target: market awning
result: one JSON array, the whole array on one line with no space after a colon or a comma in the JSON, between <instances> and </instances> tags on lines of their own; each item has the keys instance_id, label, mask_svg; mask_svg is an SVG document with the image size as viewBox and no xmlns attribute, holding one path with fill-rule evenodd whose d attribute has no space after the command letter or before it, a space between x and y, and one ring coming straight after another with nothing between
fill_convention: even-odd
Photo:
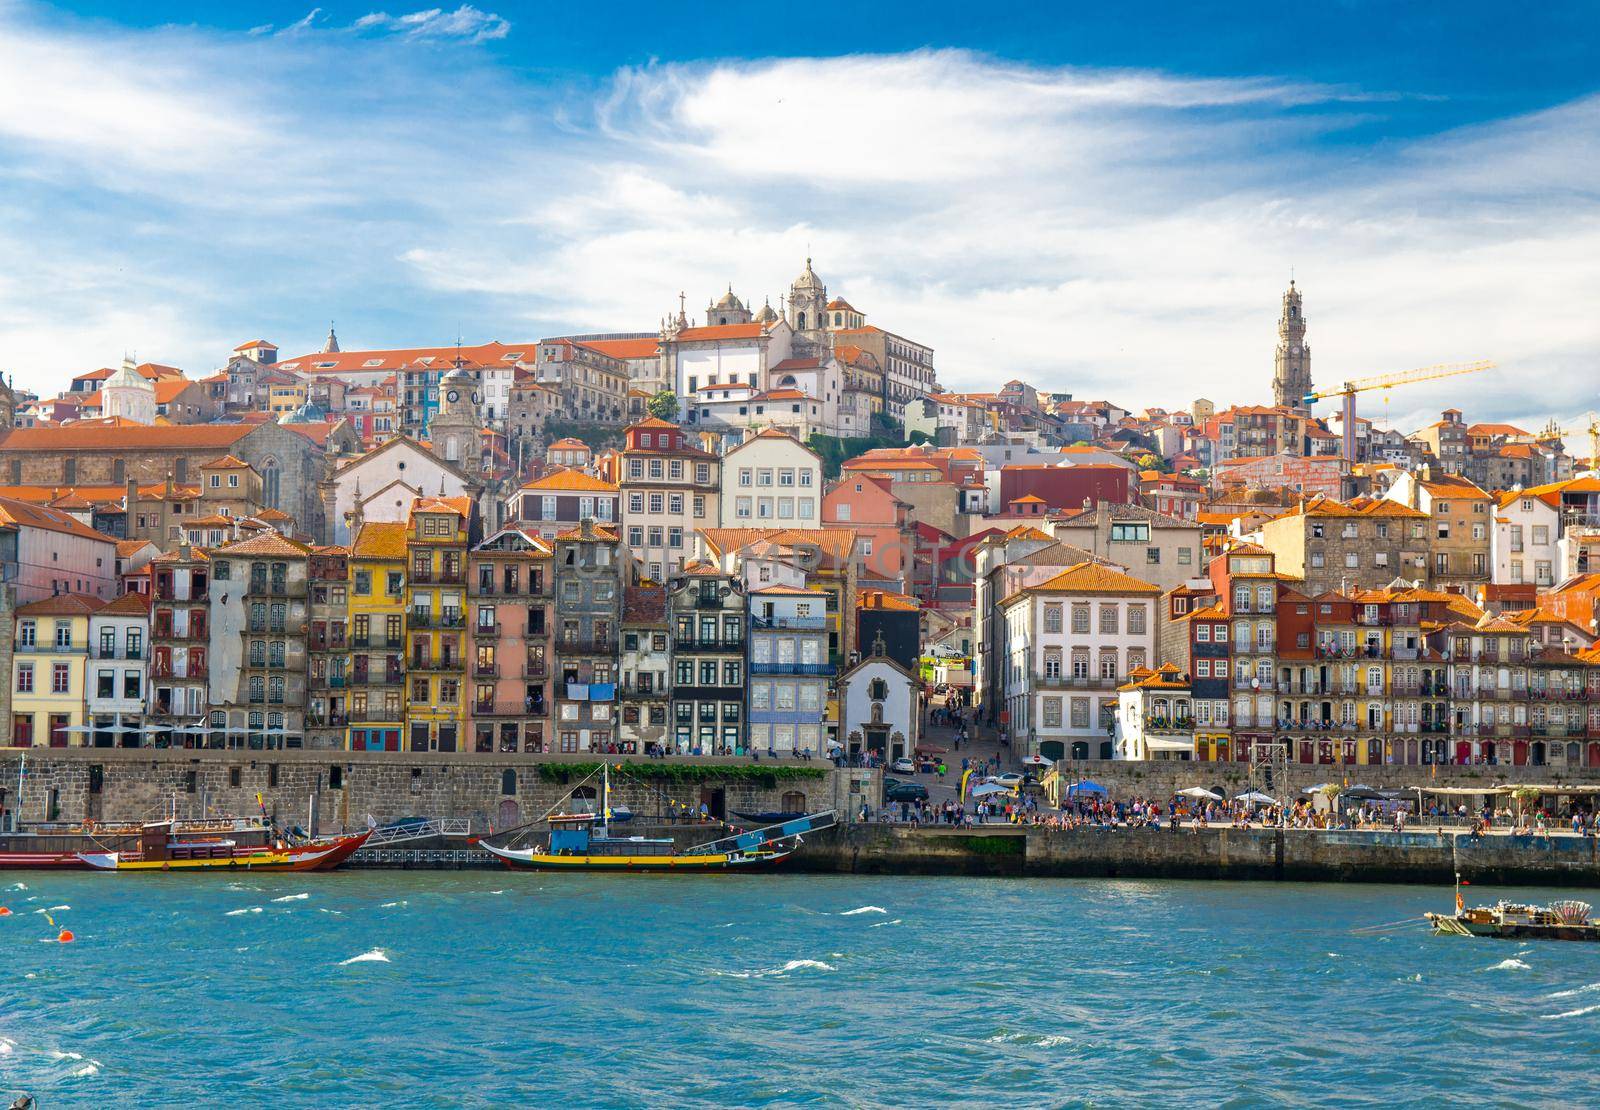
<instances>
[{"instance_id":1,"label":"market awning","mask_svg":"<svg viewBox=\"0 0 1600 1110\"><path fill-rule=\"evenodd\" d=\"M1192 739L1161 737L1163 736L1146 736L1145 741L1146 748L1153 751L1192 752L1194 747Z\"/></svg>"}]
</instances>

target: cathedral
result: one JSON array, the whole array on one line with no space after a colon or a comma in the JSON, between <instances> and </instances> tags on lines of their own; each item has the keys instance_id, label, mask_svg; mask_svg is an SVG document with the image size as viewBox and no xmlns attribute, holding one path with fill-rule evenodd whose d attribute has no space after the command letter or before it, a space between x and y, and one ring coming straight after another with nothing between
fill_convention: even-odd
<instances>
[{"instance_id":1,"label":"cathedral","mask_svg":"<svg viewBox=\"0 0 1600 1110\"><path fill-rule=\"evenodd\" d=\"M1273 381L1274 405L1300 412L1310 412L1310 405L1303 400L1313 389L1310 370L1311 352L1304 339L1306 326L1301 303L1301 295L1292 279L1282 299L1282 311L1278 325L1279 340L1276 351Z\"/></svg>"}]
</instances>

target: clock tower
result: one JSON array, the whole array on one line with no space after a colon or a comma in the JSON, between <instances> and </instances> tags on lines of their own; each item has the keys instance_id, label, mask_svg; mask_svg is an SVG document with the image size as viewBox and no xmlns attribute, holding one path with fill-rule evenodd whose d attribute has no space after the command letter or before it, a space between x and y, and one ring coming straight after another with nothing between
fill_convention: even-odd
<instances>
[{"instance_id":1,"label":"clock tower","mask_svg":"<svg viewBox=\"0 0 1600 1110\"><path fill-rule=\"evenodd\" d=\"M1310 406L1302 399L1313 389L1310 370L1310 348L1305 342L1306 325L1302 310L1301 295L1292 279L1282 299L1282 311L1278 325L1279 340L1276 351L1273 381L1274 405L1308 413Z\"/></svg>"},{"instance_id":2,"label":"clock tower","mask_svg":"<svg viewBox=\"0 0 1600 1110\"><path fill-rule=\"evenodd\" d=\"M482 453L480 434L482 426L479 418L480 386L476 375L458 359L455 368L444 374L439 384L438 411L430 422L429 432L433 453L440 458L459 467L475 480L480 476Z\"/></svg>"}]
</instances>

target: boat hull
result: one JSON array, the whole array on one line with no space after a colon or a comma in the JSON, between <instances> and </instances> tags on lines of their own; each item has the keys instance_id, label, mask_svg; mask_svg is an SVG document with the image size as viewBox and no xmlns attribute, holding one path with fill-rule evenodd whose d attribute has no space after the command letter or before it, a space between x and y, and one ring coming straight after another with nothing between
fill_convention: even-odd
<instances>
[{"instance_id":1,"label":"boat hull","mask_svg":"<svg viewBox=\"0 0 1600 1110\"><path fill-rule=\"evenodd\" d=\"M486 844L479 846L513 870L639 873L697 874L760 870L776 866L790 855L790 851L763 853L684 855L554 855L540 852L502 849Z\"/></svg>"},{"instance_id":2,"label":"boat hull","mask_svg":"<svg viewBox=\"0 0 1600 1110\"><path fill-rule=\"evenodd\" d=\"M91 869L91 865L83 860L78 852L0 852L0 871L16 869L35 870L73 869L78 870Z\"/></svg>"},{"instance_id":3,"label":"boat hull","mask_svg":"<svg viewBox=\"0 0 1600 1110\"><path fill-rule=\"evenodd\" d=\"M365 843L371 830L358 835L340 838L335 841L285 849L241 850L229 856L188 859L144 859L136 853L80 853L79 857L86 866L101 870L137 872L184 873L215 871L235 872L244 871L303 872L332 870L344 862Z\"/></svg>"},{"instance_id":4,"label":"boat hull","mask_svg":"<svg viewBox=\"0 0 1600 1110\"><path fill-rule=\"evenodd\" d=\"M1463 916L1430 913L1425 915L1438 933L1517 940L1600 941L1600 925L1508 923L1485 922L1470 920Z\"/></svg>"}]
</instances>

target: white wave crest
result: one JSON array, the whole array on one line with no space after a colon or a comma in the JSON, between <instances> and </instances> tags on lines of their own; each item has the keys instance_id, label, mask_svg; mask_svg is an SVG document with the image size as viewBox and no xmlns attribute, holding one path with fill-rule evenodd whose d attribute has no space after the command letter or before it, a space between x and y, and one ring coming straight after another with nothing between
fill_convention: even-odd
<instances>
[{"instance_id":1,"label":"white wave crest","mask_svg":"<svg viewBox=\"0 0 1600 1110\"><path fill-rule=\"evenodd\" d=\"M876 928L895 925L902 923L902 919L892 919L887 921L873 924L868 928Z\"/></svg>"},{"instance_id":2,"label":"white wave crest","mask_svg":"<svg viewBox=\"0 0 1600 1110\"><path fill-rule=\"evenodd\" d=\"M780 967L760 969L754 971L738 972L730 972L714 971L713 974L725 977L744 979L775 977L783 977L792 972L804 969L811 969L827 971L837 971L836 967L822 961L806 959L798 959L789 961Z\"/></svg>"},{"instance_id":3,"label":"white wave crest","mask_svg":"<svg viewBox=\"0 0 1600 1110\"><path fill-rule=\"evenodd\" d=\"M387 963L392 962L384 950L380 948L376 948L340 962L340 967L364 962L382 962Z\"/></svg>"},{"instance_id":4,"label":"white wave crest","mask_svg":"<svg viewBox=\"0 0 1600 1110\"><path fill-rule=\"evenodd\" d=\"M839 916L850 916L869 913L886 914L887 912L884 908L876 906L869 905L860 907L847 911L843 911Z\"/></svg>"},{"instance_id":5,"label":"white wave crest","mask_svg":"<svg viewBox=\"0 0 1600 1110\"><path fill-rule=\"evenodd\" d=\"M100 1069L95 1063L91 1062L86 1064L80 1068L74 1070L69 1074L73 1077L86 1077L98 1074Z\"/></svg>"},{"instance_id":6,"label":"white wave crest","mask_svg":"<svg viewBox=\"0 0 1600 1110\"><path fill-rule=\"evenodd\" d=\"M1585 1015L1596 1011L1600 1011L1600 1004L1597 1004L1585 1007L1552 1015L1544 1015L1544 1020L1554 1020Z\"/></svg>"},{"instance_id":7,"label":"white wave crest","mask_svg":"<svg viewBox=\"0 0 1600 1110\"><path fill-rule=\"evenodd\" d=\"M1486 969L1490 971L1503 970L1531 970L1530 965L1516 958L1508 958Z\"/></svg>"},{"instance_id":8,"label":"white wave crest","mask_svg":"<svg viewBox=\"0 0 1600 1110\"><path fill-rule=\"evenodd\" d=\"M70 1052L65 1052L58 1050L49 1050L48 1054L52 1059L59 1060L83 1060L82 1053Z\"/></svg>"},{"instance_id":9,"label":"white wave crest","mask_svg":"<svg viewBox=\"0 0 1600 1110\"><path fill-rule=\"evenodd\" d=\"M234 909L236 910L225 911L224 916L235 916L253 913L263 913L263 908L259 906Z\"/></svg>"},{"instance_id":10,"label":"white wave crest","mask_svg":"<svg viewBox=\"0 0 1600 1110\"><path fill-rule=\"evenodd\" d=\"M406 907L409 903L405 900L401 900L397 901L393 901L381 904L380 908L387 908Z\"/></svg>"},{"instance_id":11,"label":"white wave crest","mask_svg":"<svg viewBox=\"0 0 1600 1110\"><path fill-rule=\"evenodd\" d=\"M272 899L273 903L283 903L301 900L305 900L309 898L309 893L303 892L295 894L288 895Z\"/></svg>"},{"instance_id":12,"label":"white wave crest","mask_svg":"<svg viewBox=\"0 0 1600 1110\"><path fill-rule=\"evenodd\" d=\"M1550 998L1562 998L1575 996L1580 994L1589 993L1600 989L1600 983L1592 983L1576 988L1555 992L1547 996Z\"/></svg>"}]
</instances>

